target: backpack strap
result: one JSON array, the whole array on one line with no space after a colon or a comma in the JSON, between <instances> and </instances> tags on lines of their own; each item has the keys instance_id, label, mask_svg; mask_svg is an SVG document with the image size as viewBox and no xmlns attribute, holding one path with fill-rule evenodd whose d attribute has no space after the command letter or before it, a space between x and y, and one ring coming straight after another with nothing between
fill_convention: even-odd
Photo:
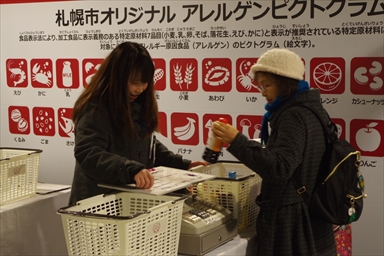
<instances>
[{"instance_id":1,"label":"backpack strap","mask_svg":"<svg viewBox=\"0 0 384 256\"><path fill-rule=\"evenodd\" d=\"M338 137L337 134L337 129L336 125L332 122L330 117L327 112L327 114L330 121L327 124L321 117L317 110L315 110L312 106L307 103L303 102L298 103L291 106L300 106L304 107L308 109L317 117L321 124L325 135L327 136L328 140L326 144L328 146L330 142L336 141Z\"/></svg>"},{"instance_id":2,"label":"backpack strap","mask_svg":"<svg viewBox=\"0 0 384 256\"><path fill-rule=\"evenodd\" d=\"M336 125L332 122L328 114L327 112L327 114L330 120L328 124L321 118L319 113L310 105L304 102L300 102L291 106L292 107L297 106L301 106L306 108L312 112L317 118L320 122L322 126L323 132L325 136L326 148L325 152L327 152L330 146L333 141L337 140L338 136L337 135L337 129ZM296 171L295 171L291 179L296 189L296 192L303 197L304 200L307 205L309 204L310 198L309 194L307 193L306 186L300 184L297 177L296 177L298 172Z\"/></svg>"}]
</instances>

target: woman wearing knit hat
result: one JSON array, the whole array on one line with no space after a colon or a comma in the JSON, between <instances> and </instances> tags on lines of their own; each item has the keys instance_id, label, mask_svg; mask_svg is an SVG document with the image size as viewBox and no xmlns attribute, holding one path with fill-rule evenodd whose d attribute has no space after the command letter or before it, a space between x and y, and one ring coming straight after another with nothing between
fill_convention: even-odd
<instances>
[{"instance_id":1,"label":"woman wearing knit hat","mask_svg":"<svg viewBox=\"0 0 384 256\"><path fill-rule=\"evenodd\" d=\"M303 107L291 105L304 102L312 106L321 115L324 120L330 120L320 101L320 94L318 90L310 89L308 83L303 78L305 69L301 58L293 52L285 49L273 49L264 53L252 67L253 72L263 97L267 99L266 112L263 119L261 135L261 143L249 139L231 125L218 122L213 123L212 130L216 137L226 143L230 144L227 149L236 158L261 176L263 180L260 194L255 202L261 207L256 223L258 255L266 256L271 255L306 255L336 255L336 249L332 225L316 219L308 213L308 209L301 195L297 193L291 178L294 172L301 184L306 184L307 191L310 195L314 187L318 170L322 156L325 150L325 140L321 124L315 115L309 110Z\"/></svg>"}]
</instances>

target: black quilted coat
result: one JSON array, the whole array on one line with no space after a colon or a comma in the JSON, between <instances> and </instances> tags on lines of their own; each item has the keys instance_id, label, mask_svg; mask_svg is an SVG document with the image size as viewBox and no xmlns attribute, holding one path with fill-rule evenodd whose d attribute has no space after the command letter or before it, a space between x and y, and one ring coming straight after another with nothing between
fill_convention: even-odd
<instances>
[{"instance_id":1,"label":"black quilted coat","mask_svg":"<svg viewBox=\"0 0 384 256\"><path fill-rule=\"evenodd\" d=\"M294 99L289 101L272 115L270 121L270 135L266 147L262 147L260 143L250 140L240 132L227 149L236 158L261 176L263 178L261 192L256 201L260 208L260 212L256 223L258 255L263 256L275 255L294 256L336 255L336 249L332 225L320 221L311 217L301 196L297 194L291 179L293 172L298 172L299 183L306 184L308 193L312 192L321 159L325 149L325 142L322 127L315 115L309 110L303 107L297 106L289 108L290 105L300 101L309 103L322 115L324 119L329 120L320 101L320 95L318 90L309 90L302 93Z\"/></svg>"},{"instance_id":2,"label":"black quilted coat","mask_svg":"<svg viewBox=\"0 0 384 256\"><path fill-rule=\"evenodd\" d=\"M76 163L69 204L72 205L80 200L97 195L111 192L110 189L99 187L98 184L102 183L114 185L134 183L134 177L140 170L157 166L165 166L187 170L191 160L183 159L181 155L175 154L167 149L168 148L156 139L155 161L149 157L151 138L143 138L142 126L140 124L140 105L136 103L133 104L133 112L132 114L136 130L140 138L135 139L122 137L112 128L110 117L105 107L99 107L97 111L95 105L88 103L84 112L75 127L75 142L74 155L76 159ZM97 112L92 114L92 109Z\"/></svg>"}]
</instances>

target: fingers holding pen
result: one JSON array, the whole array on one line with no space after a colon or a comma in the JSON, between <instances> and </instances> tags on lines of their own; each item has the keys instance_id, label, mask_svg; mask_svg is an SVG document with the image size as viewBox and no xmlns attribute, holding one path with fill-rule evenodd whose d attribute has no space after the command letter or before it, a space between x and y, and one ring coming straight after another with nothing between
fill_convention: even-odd
<instances>
[{"instance_id":1,"label":"fingers holding pen","mask_svg":"<svg viewBox=\"0 0 384 256\"><path fill-rule=\"evenodd\" d=\"M151 188L154 184L154 178L152 174L146 169L144 169L135 175L134 179L136 183L136 187L140 188L147 189Z\"/></svg>"}]
</instances>

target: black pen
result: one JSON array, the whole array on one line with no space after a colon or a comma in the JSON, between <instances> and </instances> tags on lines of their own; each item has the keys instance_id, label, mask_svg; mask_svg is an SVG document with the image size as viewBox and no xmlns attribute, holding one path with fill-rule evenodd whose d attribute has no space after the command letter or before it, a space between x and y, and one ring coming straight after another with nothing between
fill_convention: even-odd
<instances>
[{"instance_id":1,"label":"black pen","mask_svg":"<svg viewBox=\"0 0 384 256\"><path fill-rule=\"evenodd\" d=\"M153 159L153 163L154 165L155 161L156 155L155 157L156 151L156 137L157 136L153 135L152 140L152 147Z\"/></svg>"}]
</instances>

